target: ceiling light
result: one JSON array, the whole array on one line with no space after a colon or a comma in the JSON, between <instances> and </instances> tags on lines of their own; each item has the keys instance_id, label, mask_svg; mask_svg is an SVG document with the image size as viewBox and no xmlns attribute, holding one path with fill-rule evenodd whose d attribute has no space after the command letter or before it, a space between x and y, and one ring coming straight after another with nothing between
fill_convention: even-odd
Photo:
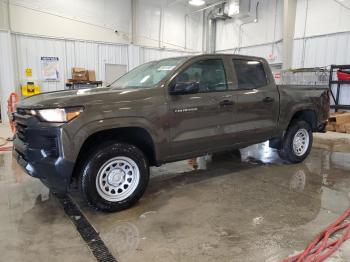
<instances>
[{"instance_id":1,"label":"ceiling light","mask_svg":"<svg viewBox=\"0 0 350 262\"><path fill-rule=\"evenodd\" d=\"M187 2L191 5L196 6L201 6L205 4L205 1L203 0L189 0L189 2Z\"/></svg>"}]
</instances>

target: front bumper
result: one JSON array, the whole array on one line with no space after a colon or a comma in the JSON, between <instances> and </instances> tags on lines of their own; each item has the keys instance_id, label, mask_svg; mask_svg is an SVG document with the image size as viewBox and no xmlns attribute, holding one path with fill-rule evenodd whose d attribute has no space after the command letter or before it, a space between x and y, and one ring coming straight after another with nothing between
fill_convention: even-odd
<instances>
[{"instance_id":1,"label":"front bumper","mask_svg":"<svg viewBox=\"0 0 350 262\"><path fill-rule=\"evenodd\" d=\"M17 132L13 142L14 148L13 153L18 163L24 170L28 174L33 177L38 178L46 185L55 192L66 192L70 184L74 163L67 161L64 157L64 153L60 143L61 139L61 128L58 126L52 126L39 123L38 120L31 116L24 116L15 114L15 119L17 127Z\"/></svg>"}]
</instances>

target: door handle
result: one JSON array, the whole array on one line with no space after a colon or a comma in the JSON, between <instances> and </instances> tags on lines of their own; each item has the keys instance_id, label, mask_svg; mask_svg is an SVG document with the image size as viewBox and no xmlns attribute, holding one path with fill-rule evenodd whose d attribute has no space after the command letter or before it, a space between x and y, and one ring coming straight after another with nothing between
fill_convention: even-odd
<instances>
[{"instance_id":1,"label":"door handle","mask_svg":"<svg viewBox=\"0 0 350 262\"><path fill-rule=\"evenodd\" d=\"M233 106L234 105L234 101L230 100L223 100L219 102L219 105L222 106Z\"/></svg>"},{"instance_id":2,"label":"door handle","mask_svg":"<svg viewBox=\"0 0 350 262\"><path fill-rule=\"evenodd\" d=\"M274 102L274 98L270 97L265 97L262 101L266 103L269 103Z\"/></svg>"}]
</instances>

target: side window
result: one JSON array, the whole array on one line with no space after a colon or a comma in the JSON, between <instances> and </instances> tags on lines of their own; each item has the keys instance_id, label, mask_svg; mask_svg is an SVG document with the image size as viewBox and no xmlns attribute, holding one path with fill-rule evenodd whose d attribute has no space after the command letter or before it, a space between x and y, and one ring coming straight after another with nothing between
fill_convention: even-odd
<instances>
[{"instance_id":1,"label":"side window","mask_svg":"<svg viewBox=\"0 0 350 262\"><path fill-rule=\"evenodd\" d=\"M222 91L227 90L228 86L227 85L226 76L223 61L220 59L210 59L206 60L203 60L196 62L191 65L177 76L174 83L186 83L199 82L199 92L209 92Z\"/></svg>"},{"instance_id":2,"label":"side window","mask_svg":"<svg viewBox=\"0 0 350 262\"><path fill-rule=\"evenodd\" d=\"M249 89L258 88L267 85L267 80L265 71L261 62L253 60L235 59L234 58L233 62L238 82L238 88L241 89Z\"/></svg>"}]
</instances>

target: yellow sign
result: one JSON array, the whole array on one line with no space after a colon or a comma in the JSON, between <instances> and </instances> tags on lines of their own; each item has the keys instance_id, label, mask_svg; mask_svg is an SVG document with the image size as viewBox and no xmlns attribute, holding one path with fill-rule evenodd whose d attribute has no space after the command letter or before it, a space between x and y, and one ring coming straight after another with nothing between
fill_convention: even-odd
<instances>
[{"instance_id":1,"label":"yellow sign","mask_svg":"<svg viewBox=\"0 0 350 262\"><path fill-rule=\"evenodd\" d=\"M40 92L40 87L35 85L34 84L33 82L29 82L25 85L22 85L21 89L22 93L22 96L29 96L33 95L41 93Z\"/></svg>"},{"instance_id":2,"label":"yellow sign","mask_svg":"<svg viewBox=\"0 0 350 262\"><path fill-rule=\"evenodd\" d=\"M25 72L26 77L32 77L32 68L27 68L26 67Z\"/></svg>"}]
</instances>

